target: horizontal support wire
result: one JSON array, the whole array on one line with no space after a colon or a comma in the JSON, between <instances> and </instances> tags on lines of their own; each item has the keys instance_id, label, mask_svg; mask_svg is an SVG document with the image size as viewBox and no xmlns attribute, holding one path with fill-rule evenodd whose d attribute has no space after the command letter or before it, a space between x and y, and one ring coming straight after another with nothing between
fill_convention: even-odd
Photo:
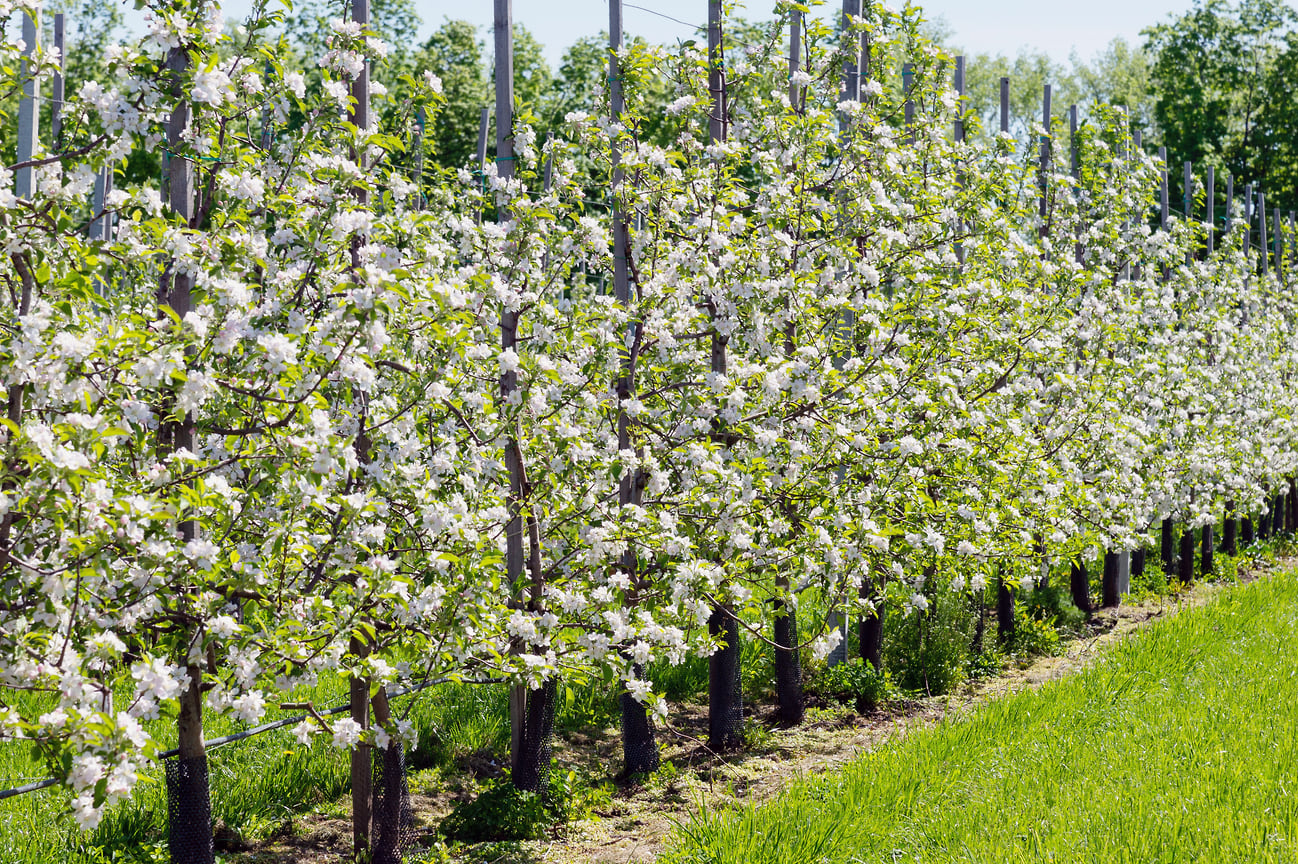
<instances>
[{"instance_id":1,"label":"horizontal support wire","mask_svg":"<svg viewBox=\"0 0 1298 864\"><path fill-rule=\"evenodd\" d=\"M250 729L213 739L205 742L205 750L209 750L303 721L314 716L309 713L269 723ZM0 801L57 785L61 782L55 778L48 778L22 786L0 790ZM453 678L440 678L421 683L389 694L389 698L393 699L412 694L436 685L458 681ZM316 712L320 717L330 716L350 710L350 701L324 711ZM473 680L461 680L457 683L476 685L506 683L504 678L492 678ZM179 755L179 750L174 748L158 754L158 759L166 759Z\"/></svg>"}]
</instances>

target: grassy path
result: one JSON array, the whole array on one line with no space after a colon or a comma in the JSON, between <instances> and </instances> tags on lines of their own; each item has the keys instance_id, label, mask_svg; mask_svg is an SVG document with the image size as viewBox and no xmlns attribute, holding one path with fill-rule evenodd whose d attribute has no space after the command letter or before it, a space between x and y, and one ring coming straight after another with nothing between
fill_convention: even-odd
<instances>
[{"instance_id":1,"label":"grassy path","mask_svg":"<svg viewBox=\"0 0 1298 864\"><path fill-rule=\"evenodd\" d=\"M1157 623L1118 644L1082 673L989 703L966 718L916 733L864 756L840 774L804 781L770 804L696 817L682 827L671 859L680 862L790 862L1142 862L1298 862L1298 575L1290 572L1223 592L1207 604Z\"/></svg>"}]
</instances>

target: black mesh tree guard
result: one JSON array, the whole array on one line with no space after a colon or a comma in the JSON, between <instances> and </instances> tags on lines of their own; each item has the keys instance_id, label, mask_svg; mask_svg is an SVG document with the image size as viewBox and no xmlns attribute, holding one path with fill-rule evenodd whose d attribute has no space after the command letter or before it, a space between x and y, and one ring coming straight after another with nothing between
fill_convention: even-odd
<instances>
[{"instance_id":1,"label":"black mesh tree guard","mask_svg":"<svg viewBox=\"0 0 1298 864\"><path fill-rule=\"evenodd\" d=\"M212 836L208 770L206 756L185 759L175 756L164 760L168 816L168 846L172 864L214 864L215 858Z\"/></svg>"},{"instance_id":2,"label":"black mesh tree guard","mask_svg":"<svg viewBox=\"0 0 1298 864\"><path fill-rule=\"evenodd\" d=\"M1235 508L1234 501L1227 501L1223 530L1222 551L1229 556L1237 555L1238 549L1237 541L1239 523Z\"/></svg>"},{"instance_id":3,"label":"black mesh tree guard","mask_svg":"<svg viewBox=\"0 0 1298 864\"><path fill-rule=\"evenodd\" d=\"M708 747L716 754L740 749L743 712L741 678L739 624L732 611L724 605L714 606L709 622L709 633L724 644L709 657L709 726Z\"/></svg>"},{"instance_id":4,"label":"black mesh tree guard","mask_svg":"<svg viewBox=\"0 0 1298 864\"><path fill-rule=\"evenodd\" d=\"M659 768L659 755L652 723L645 705L635 700L631 694L624 689L621 695L621 726L624 760L623 774L627 776L652 773ZM633 673L638 678L643 677L643 668L638 664L633 664Z\"/></svg>"},{"instance_id":5,"label":"black mesh tree guard","mask_svg":"<svg viewBox=\"0 0 1298 864\"><path fill-rule=\"evenodd\" d=\"M387 749L374 748L373 777L372 830L371 834L372 864L400 864L405 853L415 841L411 806L405 768L404 748L393 740Z\"/></svg>"},{"instance_id":6,"label":"black mesh tree guard","mask_svg":"<svg viewBox=\"0 0 1298 864\"><path fill-rule=\"evenodd\" d=\"M1071 594L1074 605L1080 610L1088 614L1092 611L1090 596L1089 575L1085 562L1080 559L1073 561L1071 572Z\"/></svg>"},{"instance_id":7,"label":"black mesh tree guard","mask_svg":"<svg viewBox=\"0 0 1298 864\"><path fill-rule=\"evenodd\" d=\"M804 715L804 704L800 658L797 646L798 642L796 611L782 600L777 600L775 608L774 631L777 704L777 719L782 725L793 726L801 722Z\"/></svg>"},{"instance_id":8,"label":"black mesh tree guard","mask_svg":"<svg viewBox=\"0 0 1298 864\"><path fill-rule=\"evenodd\" d=\"M544 793L548 784L551 755L551 743L557 688L556 679L548 679L537 689L527 691L523 730L520 743L520 750L513 768L512 780L516 788L525 791Z\"/></svg>"}]
</instances>

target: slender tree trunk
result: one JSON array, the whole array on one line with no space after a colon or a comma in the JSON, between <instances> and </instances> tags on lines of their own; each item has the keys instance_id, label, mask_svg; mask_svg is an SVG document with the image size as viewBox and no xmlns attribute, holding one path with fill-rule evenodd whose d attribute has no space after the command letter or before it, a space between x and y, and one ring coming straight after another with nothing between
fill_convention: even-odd
<instances>
[{"instance_id":1,"label":"slender tree trunk","mask_svg":"<svg viewBox=\"0 0 1298 864\"><path fill-rule=\"evenodd\" d=\"M1161 556L1164 572L1170 579L1175 573L1175 546L1174 521L1169 517L1162 520L1161 533Z\"/></svg>"},{"instance_id":2,"label":"slender tree trunk","mask_svg":"<svg viewBox=\"0 0 1298 864\"><path fill-rule=\"evenodd\" d=\"M372 761L371 746L363 741L352 747L350 760L353 842L353 861L357 864L368 864L371 850L370 833L372 818ZM365 730L370 728L370 681L368 677L354 676L349 681L350 718ZM359 639L353 636L350 647L351 654L359 659L368 656L369 646Z\"/></svg>"},{"instance_id":3,"label":"slender tree trunk","mask_svg":"<svg viewBox=\"0 0 1298 864\"><path fill-rule=\"evenodd\" d=\"M1148 551L1145 547L1141 547L1132 552L1131 569L1131 576L1133 580L1142 578L1145 570Z\"/></svg>"},{"instance_id":4,"label":"slender tree trunk","mask_svg":"<svg viewBox=\"0 0 1298 864\"><path fill-rule=\"evenodd\" d=\"M177 724L179 752L168 792L175 795L174 802L169 801L170 822L169 831L169 850L174 864L213 864L215 859L212 830L209 780L203 732L203 671L199 664L191 664L186 667L189 687L179 698L180 706Z\"/></svg>"},{"instance_id":5,"label":"slender tree trunk","mask_svg":"<svg viewBox=\"0 0 1298 864\"><path fill-rule=\"evenodd\" d=\"M709 621L710 634L724 643L711 657L709 664L709 748L718 753L737 749L740 745L740 731L743 714L740 662L740 630L733 605L719 601L713 608ZM727 104L722 21L722 0L708 0L708 51L709 83L712 105L709 122L709 138L714 143L724 141L727 136ZM727 365L726 348L727 338L714 329L712 335L711 372L725 374ZM727 436L719 421L713 437L715 443L726 447Z\"/></svg>"},{"instance_id":6,"label":"slender tree trunk","mask_svg":"<svg viewBox=\"0 0 1298 864\"><path fill-rule=\"evenodd\" d=\"M997 579L997 618L999 640L1003 643L1007 643L1013 637L1015 630L1015 595L1005 576L1005 565L1001 564L999 568Z\"/></svg>"},{"instance_id":7,"label":"slender tree trunk","mask_svg":"<svg viewBox=\"0 0 1298 864\"><path fill-rule=\"evenodd\" d=\"M1200 565L1200 570L1202 577L1206 578L1210 577L1214 569L1214 555L1215 549L1214 530L1216 526L1212 523L1208 523L1201 528L1202 534Z\"/></svg>"},{"instance_id":8,"label":"slender tree trunk","mask_svg":"<svg viewBox=\"0 0 1298 864\"><path fill-rule=\"evenodd\" d=\"M1237 536L1239 524L1238 516L1235 512L1235 505L1233 501L1227 501L1223 529L1223 546L1222 551L1227 555L1232 557L1238 554Z\"/></svg>"},{"instance_id":9,"label":"slender tree trunk","mask_svg":"<svg viewBox=\"0 0 1298 864\"><path fill-rule=\"evenodd\" d=\"M1253 519L1249 516L1244 516L1241 520L1240 541L1245 548L1249 547L1254 544L1256 538Z\"/></svg>"},{"instance_id":10,"label":"slender tree trunk","mask_svg":"<svg viewBox=\"0 0 1298 864\"><path fill-rule=\"evenodd\" d=\"M868 577L862 586L862 598L866 598L872 593L876 594L872 611L862 616L858 625L858 645L862 659L877 670L882 669L882 656L884 603L883 596L886 583L886 572L881 570L878 588L873 587L873 579Z\"/></svg>"}]
</instances>

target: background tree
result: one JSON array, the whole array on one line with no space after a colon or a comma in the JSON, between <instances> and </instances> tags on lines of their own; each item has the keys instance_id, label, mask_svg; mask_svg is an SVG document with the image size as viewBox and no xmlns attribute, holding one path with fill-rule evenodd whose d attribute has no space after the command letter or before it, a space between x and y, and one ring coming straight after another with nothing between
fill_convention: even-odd
<instances>
[{"instance_id":1,"label":"background tree","mask_svg":"<svg viewBox=\"0 0 1298 864\"><path fill-rule=\"evenodd\" d=\"M1291 99L1291 85L1277 73L1292 43L1290 39L1298 14L1281 0L1243 0L1235 5L1224 0L1199 0L1190 12L1145 30L1146 50L1153 58L1150 74L1155 94L1154 112L1162 144L1166 146L1173 164L1189 160L1197 166L1214 165L1219 173L1232 173L1238 186L1250 182L1264 185L1270 199L1282 207L1294 207L1294 188L1277 188L1269 174L1285 175L1276 158L1284 148L1277 142L1279 132L1290 122L1279 104ZM1267 129L1267 123L1278 124L1276 129Z\"/></svg>"}]
</instances>

